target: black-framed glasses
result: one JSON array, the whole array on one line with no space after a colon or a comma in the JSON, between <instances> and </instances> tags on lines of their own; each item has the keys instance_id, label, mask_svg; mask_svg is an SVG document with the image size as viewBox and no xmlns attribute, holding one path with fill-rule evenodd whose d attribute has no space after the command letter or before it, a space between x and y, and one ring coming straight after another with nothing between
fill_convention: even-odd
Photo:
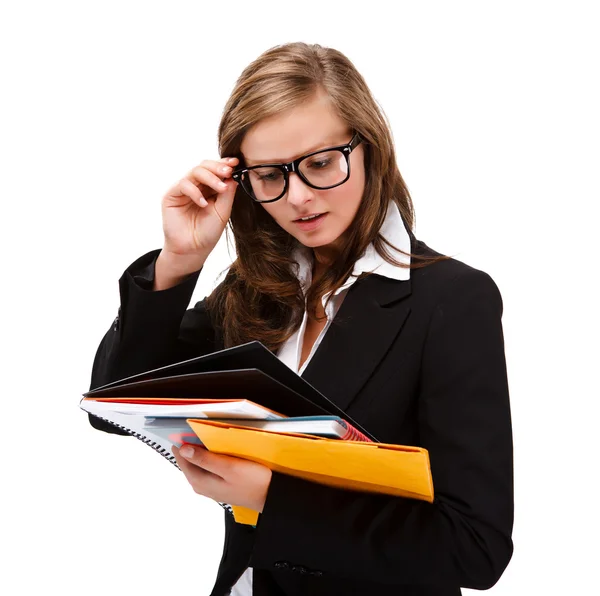
<instances>
[{"instance_id":1,"label":"black-framed glasses","mask_svg":"<svg viewBox=\"0 0 600 596\"><path fill-rule=\"evenodd\" d=\"M350 166L349 157L351 152L361 141L359 134L355 133L348 144L322 149L300 157L290 163L268 164L262 164L236 170L232 173L232 177L255 202L266 203L277 201L285 195L288 189L290 172L297 173L304 183L312 188L323 190L336 187L346 182L350 176Z\"/></svg>"}]
</instances>

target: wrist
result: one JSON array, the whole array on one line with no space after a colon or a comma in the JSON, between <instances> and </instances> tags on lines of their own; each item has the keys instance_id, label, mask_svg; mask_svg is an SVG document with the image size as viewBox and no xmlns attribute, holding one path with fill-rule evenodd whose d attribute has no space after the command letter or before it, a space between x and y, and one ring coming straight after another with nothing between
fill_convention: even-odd
<instances>
[{"instance_id":1,"label":"wrist","mask_svg":"<svg viewBox=\"0 0 600 596\"><path fill-rule=\"evenodd\" d=\"M191 275L199 271L204 265L206 258L198 255L191 256L185 255L178 255L171 253L167 250L163 249L156 260L153 290L164 290L179 284Z\"/></svg>"}]
</instances>

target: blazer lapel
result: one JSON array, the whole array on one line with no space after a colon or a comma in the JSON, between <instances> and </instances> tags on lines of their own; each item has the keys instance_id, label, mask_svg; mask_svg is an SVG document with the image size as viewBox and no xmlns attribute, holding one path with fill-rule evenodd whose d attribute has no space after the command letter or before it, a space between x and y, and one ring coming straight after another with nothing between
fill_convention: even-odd
<instances>
[{"instance_id":1,"label":"blazer lapel","mask_svg":"<svg viewBox=\"0 0 600 596\"><path fill-rule=\"evenodd\" d=\"M400 281L372 274L352 285L324 338L301 376L337 405L346 410L373 372L377 364L381 361L401 329L410 312L409 301L404 299L411 294L411 280Z\"/></svg>"}]
</instances>

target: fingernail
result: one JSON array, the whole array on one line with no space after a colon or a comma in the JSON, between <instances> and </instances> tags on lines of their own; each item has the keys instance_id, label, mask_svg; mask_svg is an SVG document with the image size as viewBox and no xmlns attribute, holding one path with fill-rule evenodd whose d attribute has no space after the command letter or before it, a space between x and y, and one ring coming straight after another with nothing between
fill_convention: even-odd
<instances>
[{"instance_id":1,"label":"fingernail","mask_svg":"<svg viewBox=\"0 0 600 596\"><path fill-rule=\"evenodd\" d=\"M221 170L223 173L227 173L231 171L231 168L227 166L223 167L222 166Z\"/></svg>"},{"instance_id":2,"label":"fingernail","mask_svg":"<svg viewBox=\"0 0 600 596\"><path fill-rule=\"evenodd\" d=\"M183 457L190 458L194 456L194 448L189 446L183 446L180 450L179 452Z\"/></svg>"}]
</instances>

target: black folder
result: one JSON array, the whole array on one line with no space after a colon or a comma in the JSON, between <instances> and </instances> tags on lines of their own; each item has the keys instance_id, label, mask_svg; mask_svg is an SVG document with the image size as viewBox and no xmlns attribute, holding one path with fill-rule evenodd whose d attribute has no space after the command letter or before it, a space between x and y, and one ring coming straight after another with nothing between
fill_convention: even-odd
<instances>
[{"instance_id":1,"label":"black folder","mask_svg":"<svg viewBox=\"0 0 600 596\"><path fill-rule=\"evenodd\" d=\"M292 370L260 342L254 341L148 371L110 383L85 393L83 397L166 397L208 399L247 399L289 417L301 416L336 415L347 421L374 441L374 437L336 405L304 379Z\"/></svg>"}]
</instances>

